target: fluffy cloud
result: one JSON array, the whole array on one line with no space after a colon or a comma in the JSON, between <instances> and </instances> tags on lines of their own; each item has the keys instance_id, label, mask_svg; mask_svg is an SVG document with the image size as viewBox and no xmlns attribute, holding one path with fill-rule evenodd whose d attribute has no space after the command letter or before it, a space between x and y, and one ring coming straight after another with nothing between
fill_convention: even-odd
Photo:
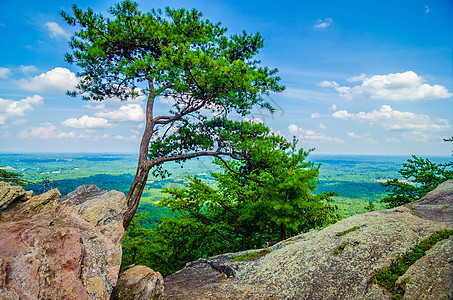
<instances>
[{"instance_id":1,"label":"fluffy cloud","mask_svg":"<svg viewBox=\"0 0 453 300\"><path fill-rule=\"evenodd\" d=\"M62 38L69 39L70 35L70 34L65 31L60 25L55 22L47 22L45 25L45 26L49 33L52 38Z\"/></svg>"},{"instance_id":2,"label":"fluffy cloud","mask_svg":"<svg viewBox=\"0 0 453 300\"><path fill-rule=\"evenodd\" d=\"M85 115L78 119L76 118L70 118L65 120L65 121L61 124L67 127L76 128L105 128L109 126L108 120L103 118L91 117L87 115Z\"/></svg>"},{"instance_id":3,"label":"fluffy cloud","mask_svg":"<svg viewBox=\"0 0 453 300\"><path fill-rule=\"evenodd\" d=\"M6 120L11 117L24 116L25 111L30 111L34 110L34 105L39 105L43 103L43 97L37 95L33 95L35 96L30 97L17 101L6 99L0 98L0 125L5 124Z\"/></svg>"},{"instance_id":4,"label":"fluffy cloud","mask_svg":"<svg viewBox=\"0 0 453 300\"><path fill-rule=\"evenodd\" d=\"M324 29L328 27L332 24L332 18L326 18L323 20L317 20L316 25L315 23L314 28L315 30L320 29Z\"/></svg>"},{"instance_id":5,"label":"fluffy cloud","mask_svg":"<svg viewBox=\"0 0 453 300\"><path fill-rule=\"evenodd\" d=\"M64 93L68 90L73 90L76 86L78 84L78 80L75 74L68 69L59 67L52 70L34 77L28 80L24 79L16 81L16 84L21 88L25 90L37 92Z\"/></svg>"},{"instance_id":6,"label":"fluffy cloud","mask_svg":"<svg viewBox=\"0 0 453 300\"><path fill-rule=\"evenodd\" d=\"M303 141L330 141L332 142L343 143L344 141L340 139L335 137L333 138L325 135L321 133L318 133L312 130L306 130L294 124L290 124L288 127L290 134L295 136Z\"/></svg>"},{"instance_id":7,"label":"fluffy cloud","mask_svg":"<svg viewBox=\"0 0 453 300\"><path fill-rule=\"evenodd\" d=\"M350 78L348 81L353 82L363 82L359 85L353 86L342 86L334 81L321 81L318 85L322 87L333 87L340 95L348 99L365 98L379 100L392 100L396 101L403 100L410 100L414 101L418 100L435 99L447 98L453 96L443 85L428 85L423 78L412 71L408 71L403 73L392 73L385 75L381 75L367 76L364 74Z\"/></svg>"},{"instance_id":8,"label":"fluffy cloud","mask_svg":"<svg viewBox=\"0 0 453 300\"><path fill-rule=\"evenodd\" d=\"M9 68L4 67L0 67L0 78L1 78L5 79L9 77L12 73Z\"/></svg>"},{"instance_id":9,"label":"fluffy cloud","mask_svg":"<svg viewBox=\"0 0 453 300\"><path fill-rule=\"evenodd\" d=\"M145 116L144 110L142 108L139 104L128 104L120 107L116 110L108 112L99 112L94 115L97 117L104 118L116 121L134 121L138 122L144 120Z\"/></svg>"},{"instance_id":10,"label":"fluffy cloud","mask_svg":"<svg viewBox=\"0 0 453 300\"><path fill-rule=\"evenodd\" d=\"M354 139L359 140L366 143L376 144L378 142L369 137L369 134L365 134L361 135L356 134L353 132L348 132L347 135Z\"/></svg>"},{"instance_id":11,"label":"fluffy cloud","mask_svg":"<svg viewBox=\"0 0 453 300\"><path fill-rule=\"evenodd\" d=\"M74 138L75 136L75 132L64 132L56 130L56 128L53 124L49 123L44 123L39 127L32 127L27 130L24 130L19 133L18 136L20 138L37 137L42 139L59 138Z\"/></svg>"},{"instance_id":12,"label":"fluffy cloud","mask_svg":"<svg viewBox=\"0 0 453 300\"><path fill-rule=\"evenodd\" d=\"M381 124L385 130L416 130L431 131L444 130L450 128L449 122L445 119L438 118L434 120L428 116L423 114L415 114L411 112L404 112L393 110L389 105L382 105L380 109L367 112L351 113L345 110L340 110L333 113L332 117L345 120L355 120L365 122L372 124Z\"/></svg>"}]
</instances>

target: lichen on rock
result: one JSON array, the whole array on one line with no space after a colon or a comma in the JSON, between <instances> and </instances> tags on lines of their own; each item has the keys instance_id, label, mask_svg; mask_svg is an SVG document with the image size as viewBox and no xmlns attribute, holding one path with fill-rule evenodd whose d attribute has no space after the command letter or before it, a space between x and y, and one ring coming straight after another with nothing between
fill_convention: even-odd
<instances>
[{"instance_id":1,"label":"lichen on rock","mask_svg":"<svg viewBox=\"0 0 453 300\"><path fill-rule=\"evenodd\" d=\"M241 254L226 254L190 263L182 270L165 278L165 294L168 299L350 299L392 299L392 294L374 282L374 275L393 264L398 258L435 233L445 229L452 229L453 221L448 207L453 207L453 181L447 181L421 200L410 204L413 208L403 206L388 210L376 211L350 217L319 231L312 231L291 238L266 249L270 253L252 260L232 262L230 259ZM451 237L436 244L400 277L396 284L405 288L403 299L452 299L453 257L453 245ZM229 276L222 274L223 270L229 270ZM335 254L334 248L343 250ZM339 236L339 231L348 233Z\"/></svg>"}]
</instances>

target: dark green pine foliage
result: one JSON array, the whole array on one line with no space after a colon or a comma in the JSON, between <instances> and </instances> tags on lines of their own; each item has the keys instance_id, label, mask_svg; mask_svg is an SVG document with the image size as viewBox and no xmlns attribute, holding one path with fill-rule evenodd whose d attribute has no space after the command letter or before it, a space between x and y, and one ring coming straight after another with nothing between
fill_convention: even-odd
<instances>
[{"instance_id":1,"label":"dark green pine foliage","mask_svg":"<svg viewBox=\"0 0 453 300\"><path fill-rule=\"evenodd\" d=\"M190 261L223 253L264 247L266 241L278 241L311 229L328 225L339 219L335 206L330 203L334 193L316 193L320 165L305 161L309 152L296 149L294 144L270 132L268 128L260 124L242 123L242 130L229 139L235 142L234 148L240 150L242 156L248 158L240 160L226 160L218 158L215 162L223 171L212 174L216 180L216 186L209 186L196 177L192 177L186 187L181 189L163 189L171 196L160 201L157 205L169 208L174 214L170 217L162 218L160 224L154 228L148 249L143 248L142 255L148 266L167 275L180 269ZM239 133L248 135L255 131L256 139L243 139Z\"/></svg>"},{"instance_id":2,"label":"dark green pine foliage","mask_svg":"<svg viewBox=\"0 0 453 300\"><path fill-rule=\"evenodd\" d=\"M19 180L23 175L21 174L5 170L6 169L0 169L0 181L4 181L9 183L12 185L17 185L26 186L27 184L26 182Z\"/></svg>"},{"instance_id":3,"label":"dark green pine foliage","mask_svg":"<svg viewBox=\"0 0 453 300\"><path fill-rule=\"evenodd\" d=\"M387 189L388 195L381 200L389 208L396 207L419 199L426 195L429 192L433 190L440 184L449 179L453 179L453 162L442 164L435 163L426 158L421 158L414 155L413 154L412 159L408 159L408 162L403 164L403 168L398 171L405 180L401 182L398 178L394 178L380 185Z\"/></svg>"},{"instance_id":4,"label":"dark green pine foliage","mask_svg":"<svg viewBox=\"0 0 453 300\"><path fill-rule=\"evenodd\" d=\"M250 34L246 33L227 35L227 29L216 23L204 19L198 10L174 9L139 11L137 3L126 0L115 5L109 11L110 19L89 9L85 11L73 5L73 15L61 13L66 22L80 28L69 41L73 52L66 55L66 60L82 69L78 74L81 80L76 91L67 93L74 96L80 94L84 99L101 101L111 98L127 100L142 96L146 99L146 122L140 148L137 172L127 197L129 209L124 218L124 226L127 227L137 209L150 170L159 175L167 175L161 165L168 161L180 161L204 155L240 157L228 139L230 131L242 125L230 120L248 114L253 107L273 111L265 96L271 92L279 92L285 88L279 84L280 77L276 76L277 70L260 66L260 61L255 58L264 43L260 34ZM158 98L165 98L172 104L172 108L161 115L157 115L159 103Z\"/></svg>"}]
</instances>

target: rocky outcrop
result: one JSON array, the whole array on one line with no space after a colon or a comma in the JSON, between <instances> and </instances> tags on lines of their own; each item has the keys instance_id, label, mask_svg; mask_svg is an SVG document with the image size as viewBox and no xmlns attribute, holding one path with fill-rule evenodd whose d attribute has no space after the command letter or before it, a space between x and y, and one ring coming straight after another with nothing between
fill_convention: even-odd
<instances>
[{"instance_id":1,"label":"rocky outcrop","mask_svg":"<svg viewBox=\"0 0 453 300\"><path fill-rule=\"evenodd\" d=\"M154 300L161 299L164 291L164 282L161 274L145 266L135 266L133 265L122 270L118 279L117 285L114 289L112 295L111 300L143 300L141 299Z\"/></svg>"},{"instance_id":2,"label":"rocky outcrop","mask_svg":"<svg viewBox=\"0 0 453 300\"><path fill-rule=\"evenodd\" d=\"M114 191L101 191L94 186L82 186L62 199L59 191L55 189L34 197L22 189L0 182L0 202L5 209L0 212L0 299L109 299L112 289L116 285L121 261L121 244L124 231L122 224L122 216L126 210L125 194Z\"/></svg>"},{"instance_id":3,"label":"rocky outcrop","mask_svg":"<svg viewBox=\"0 0 453 300\"><path fill-rule=\"evenodd\" d=\"M267 249L269 253L250 260L233 262L229 260L244 253L226 254L190 263L182 270L165 278L165 294L167 299L392 299L392 293L375 283L374 278L376 274L394 263L400 255L404 255L419 243L437 232L447 228L452 229L453 181L447 181L421 200L394 209L372 212L348 218L319 231L314 230L283 241ZM403 299L453 299L453 237L437 243L420 259L416 261L396 283L404 292Z\"/></svg>"}]
</instances>

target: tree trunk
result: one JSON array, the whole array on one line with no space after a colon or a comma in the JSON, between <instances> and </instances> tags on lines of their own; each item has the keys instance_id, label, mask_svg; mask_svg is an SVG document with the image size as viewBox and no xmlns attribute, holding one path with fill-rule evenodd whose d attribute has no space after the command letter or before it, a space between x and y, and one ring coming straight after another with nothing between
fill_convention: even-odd
<instances>
[{"instance_id":1,"label":"tree trunk","mask_svg":"<svg viewBox=\"0 0 453 300\"><path fill-rule=\"evenodd\" d=\"M137 171L136 175L129 191L128 195L126 199L127 203L127 211L123 217L123 227L126 229L129 225L133 217L137 210L140 200L141 196L146 185L147 180L149 172L149 168L147 168L143 165L139 165Z\"/></svg>"},{"instance_id":2,"label":"tree trunk","mask_svg":"<svg viewBox=\"0 0 453 300\"><path fill-rule=\"evenodd\" d=\"M154 130L153 109L155 97L154 92L154 88L152 79L148 79L150 93L148 96L146 108L145 112L146 116L145 121L145 129L141 141L139 154L137 171L130 189L126 199L127 203L127 211L123 217L123 225L124 229L127 229L139 205L140 199L146 184L149 172L152 166L146 163L148 162L147 156L149 148L149 144Z\"/></svg>"}]
</instances>

